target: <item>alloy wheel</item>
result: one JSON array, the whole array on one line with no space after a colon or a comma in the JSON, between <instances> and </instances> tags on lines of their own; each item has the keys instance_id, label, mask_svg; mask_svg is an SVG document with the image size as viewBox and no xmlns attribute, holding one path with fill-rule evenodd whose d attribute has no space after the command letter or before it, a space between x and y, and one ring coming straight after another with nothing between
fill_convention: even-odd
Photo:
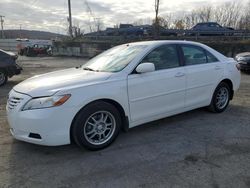
<instances>
[{"instance_id":1,"label":"alloy wheel","mask_svg":"<svg viewBox=\"0 0 250 188\"><path fill-rule=\"evenodd\" d=\"M222 109L225 108L226 104L227 105L229 98L229 92L227 88L225 87L221 87L218 91L216 95L216 106L218 109Z\"/></svg>"},{"instance_id":2,"label":"alloy wheel","mask_svg":"<svg viewBox=\"0 0 250 188\"><path fill-rule=\"evenodd\" d=\"M109 140L113 135L116 127L116 122L114 117L110 112L106 111L99 111L89 116L89 117L85 123L84 128L84 136L88 142L94 145L99 145L103 144Z\"/></svg>"}]
</instances>

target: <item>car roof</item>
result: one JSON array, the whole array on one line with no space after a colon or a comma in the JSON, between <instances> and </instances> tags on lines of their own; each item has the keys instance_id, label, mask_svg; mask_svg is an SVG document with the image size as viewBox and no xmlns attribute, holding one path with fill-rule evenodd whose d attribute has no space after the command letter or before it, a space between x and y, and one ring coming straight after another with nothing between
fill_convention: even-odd
<instances>
[{"instance_id":1,"label":"car roof","mask_svg":"<svg viewBox=\"0 0 250 188\"><path fill-rule=\"evenodd\" d=\"M197 25L200 24L219 24L216 22L199 22L201 23L197 23Z\"/></svg>"},{"instance_id":2,"label":"car roof","mask_svg":"<svg viewBox=\"0 0 250 188\"><path fill-rule=\"evenodd\" d=\"M203 44L196 42L190 41L174 40L156 40L154 41L145 41L139 42L127 43L130 45L141 45L156 46L162 44L184 44L199 45L203 45Z\"/></svg>"},{"instance_id":3,"label":"car roof","mask_svg":"<svg viewBox=\"0 0 250 188\"><path fill-rule=\"evenodd\" d=\"M250 56L250 52L245 52L237 54L237 56Z\"/></svg>"},{"instance_id":4,"label":"car roof","mask_svg":"<svg viewBox=\"0 0 250 188\"><path fill-rule=\"evenodd\" d=\"M149 47L149 48L153 48L163 44L181 44L192 45L196 46L201 47L204 49L205 49L217 57L220 61L224 61L227 60L227 57L210 47L204 44L197 42L190 41L174 40L156 40L152 41L148 41L136 42L124 44L125 45L145 45Z\"/></svg>"}]
</instances>

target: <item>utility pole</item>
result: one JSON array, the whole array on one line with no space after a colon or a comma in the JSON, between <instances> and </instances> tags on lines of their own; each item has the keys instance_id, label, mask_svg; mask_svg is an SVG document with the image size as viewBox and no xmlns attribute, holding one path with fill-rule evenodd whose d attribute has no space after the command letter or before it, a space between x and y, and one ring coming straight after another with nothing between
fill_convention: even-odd
<instances>
[{"instance_id":1,"label":"utility pole","mask_svg":"<svg viewBox=\"0 0 250 188\"><path fill-rule=\"evenodd\" d=\"M4 20L3 19L5 16L0 15L1 29L1 38L4 38L4 34L3 27Z\"/></svg>"},{"instance_id":2,"label":"utility pole","mask_svg":"<svg viewBox=\"0 0 250 188\"><path fill-rule=\"evenodd\" d=\"M156 40L159 36L159 21L158 17L159 9L160 0L155 0L155 29L154 36Z\"/></svg>"},{"instance_id":3,"label":"utility pole","mask_svg":"<svg viewBox=\"0 0 250 188\"><path fill-rule=\"evenodd\" d=\"M96 24L95 22L96 26L97 32L100 32L101 26L101 18L95 18L95 20Z\"/></svg>"},{"instance_id":4,"label":"utility pole","mask_svg":"<svg viewBox=\"0 0 250 188\"><path fill-rule=\"evenodd\" d=\"M71 9L71 0L68 0L68 7L69 15L68 19L69 23L69 33L70 37L73 37L72 30L72 22Z\"/></svg>"},{"instance_id":5,"label":"utility pole","mask_svg":"<svg viewBox=\"0 0 250 188\"><path fill-rule=\"evenodd\" d=\"M19 24L20 27L18 28L20 29L19 38L23 38L20 36L22 36L21 32L22 34L21 29L22 31L22 24Z\"/></svg>"}]
</instances>

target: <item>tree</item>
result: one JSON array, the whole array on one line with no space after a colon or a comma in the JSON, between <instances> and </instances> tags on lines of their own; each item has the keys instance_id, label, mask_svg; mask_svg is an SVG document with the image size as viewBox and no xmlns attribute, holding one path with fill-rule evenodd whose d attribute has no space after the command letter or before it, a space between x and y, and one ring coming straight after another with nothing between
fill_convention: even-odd
<instances>
[{"instance_id":1,"label":"tree","mask_svg":"<svg viewBox=\"0 0 250 188\"><path fill-rule=\"evenodd\" d=\"M170 19L168 20L162 17L158 16L158 24L157 22L158 26L158 27L162 27L167 29L171 28L170 27L171 22ZM153 23L153 25L156 25L156 21L154 18Z\"/></svg>"},{"instance_id":2,"label":"tree","mask_svg":"<svg viewBox=\"0 0 250 188\"><path fill-rule=\"evenodd\" d=\"M215 7L214 8L213 12L214 16L214 20L224 26L232 27L234 28L238 28L240 20L243 15L242 12L243 8L241 2L235 1L231 2L227 2L219 6ZM248 11L247 9L246 11Z\"/></svg>"},{"instance_id":3,"label":"tree","mask_svg":"<svg viewBox=\"0 0 250 188\"><path fill-rule=\"evenodd\" d=\"M174 24L174 28L177 29L185 29L185 27L183 19L177 19L179 20L175 20Z\"/></svg>"},{"instance_id":4,"label":"tree","mask_svg":"<svg viewBox=\"0 0 250 188\"><path fill-rule=\"evenodd\" d=\"M178 23L179 27L180 25L186 29L189 29L198 23L203 22L208 22L212 21L217 22L223 26L225 26L232 27L236 29L238 28L242 28L247 25L248 25L249 21L247 18L250 13L249 12L250 4L249 7L244 9L242 5L242 2L236 1L231 1L233 2L228 2L221 4L217 6L210 6L210 5L196 9L195 9L188 14L186 14L181 18L178 19L173 22L174 24ZM180 22L181 19L184 23L180 24L179 20Z\"/></svg>"},{"instance_id":5,"label":"tree","mask_svg":"<svg viewBox=\"0 0 250 188\"><path fill-rule=\"evenodd\" d=\"M233 0L229 2L221 3L216 6L212 6L208 4L208 5L194 9L189 13L184 14L181 18L178 14L173 14L162 17L159 16L159 6L160 2L159 0L155 0L155 18L153 21L154 31L155 29L154 35L157 39L159 32L159 27L169 28L184 29L189 29L198 23L203 22L218 22L220 25L230 27L237 29L250 29L250 0L248 0L248 3L243 4L242 1Z\"/></svg>"},{"instance_id":6,"label":"tree","mask_svg":"<svg viewBox=\"0 0 250 188\"><path fill-rule=\"evenodd\" d=\"M102 20L100 19L102 18L95 18L95 23L96 31L99 32L103 29L103 25L104 25Z\"/></svg>"},{"instance_id":7,"label":"tree","mask_svg":"<svg viewBox=\"0 0 250 188\"><path fill-rule=\"evenodd\" d=\"M250 30L250 11L249 13L250 7L250 0L249 0L245 7L245 9L244 13L239 22L239 29L243 29Z\"/></svg>"},{"instance_id":8,"label":"tree","mask_svg":"<svg viewBox=\"0 0 250 188\"><path fill-rule=\"evenodd\" d=\"M197 18L196 20L199 22L207 22L211 21L212 15L212 8L209 4L208 6L202 7L195 11Z\"/></svg>"}]
</instances>

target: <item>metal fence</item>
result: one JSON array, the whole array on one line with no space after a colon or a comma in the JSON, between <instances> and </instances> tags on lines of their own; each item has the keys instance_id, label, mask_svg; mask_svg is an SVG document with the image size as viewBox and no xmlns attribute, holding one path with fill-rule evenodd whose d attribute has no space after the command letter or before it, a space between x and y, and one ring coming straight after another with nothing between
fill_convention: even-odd
<instances>
[{"instance_id":1,"label":"metal fence","mask_svg":"<svg viewBox=\"0 0 250 188\"><path fill-rule=\"evenodd\" d=\"M219 32L215 30L213 31L205 31L183 30L176 30L172 29L167 31L169 31L169 33L176 33L176 35L171 35L173 34L162 36L157 37L157 39L162 40L183 40L202 41L233 41L250 40L250 31L244 30L235 30L221 31ZM154 40L155 36L130 34L126 35L114 35L110 36L100 35L96 34L98 35L85 35L82 40L88 42L97 42L118 43L123 43L132 41L149 40Z\"/></svg>"}]
</instances>

